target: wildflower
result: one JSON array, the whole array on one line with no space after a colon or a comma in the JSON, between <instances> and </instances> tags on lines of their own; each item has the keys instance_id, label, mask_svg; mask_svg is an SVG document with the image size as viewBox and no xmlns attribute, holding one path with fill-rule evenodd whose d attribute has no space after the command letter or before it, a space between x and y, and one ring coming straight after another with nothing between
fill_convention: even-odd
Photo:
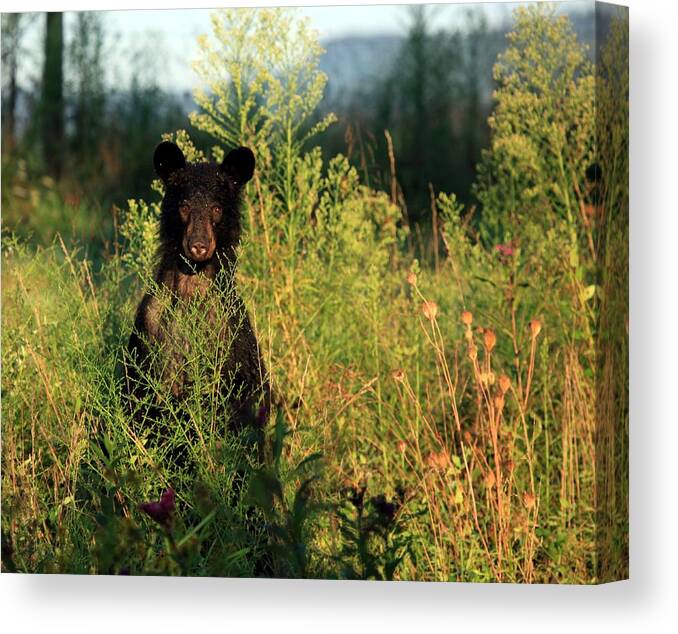
<instances>
[{"instance_id":1,"label":"wildflower","mask_svg":"<svg viewBox=\"0 0 678 634\"><path fill-rule=\"evenodd\" d=\"M175 508L175 493L172 488L168 488L162 495L158 502L146 502L141 504L139 508L159 524L166 527L169 526L173 512Z\"/></svg>"},{"instance_id":2,"label":"wildflower","mask_svg":"<svg viewBox=\"0 0 678 634\"><path fill-rule=\"evenodd\" d=\"M496 341L496 336L493 330L487 328L484 332L484 343L486 348L489 353L495 347Z\"/></svg>"},{"instance_id":3,"label":"wildflower","mask_svg":"<svg viewBox=\"0 0 678 634\"><path fill-rule=\"evenodd\" d=\"M416 286L417 281L417 277L414 271L409 271L407 275L407 283L411 285L412 286Z\"/></svg>"},{"instance_id":4,"label":"wildflower","mask_svg":"<svg viewBox=\"0 0 678 634\"><path fill-rule=\"evenodd\" d=\"M463 311L461 314L461 320L463 324L469 326L472 324L473 320L473 316L471 312L469 311Z\"/></svg>"},{"instance_id":5,"label":"wildflower","mask_svg":"<svg viewBox=\"0 0 678 634\"><path fill-rule=\"evenodd\" d=\"M434 302L428 300L423 302L422 307L422 311L425 318L431 321L435 320L438 310L437 304Z\"/></svg>"},{"instance_id":6,"label":"wildflower","mask_svg":"<svg viewBox=\"0 0 678 634\"><path fill-rule=\"evenodd\" d=\"M499 378L499 386L502 393L503 394L507 394L505 393L509 390L511 383L509 377L504 374L502 374Z\"/></svg>"},{"instance_id":7,"label":"wildflower","mask_svg":"<svg viewBox=\"0 0 678 634\"><path fill-rule=\"evenodd\" d=\"M509 244L499 244L494 247L499 254L505 257L511 257L514 253L514 249L513 245Z\"/></svg>"},{"instance_id":8,"label":"wildflower","mask_svg":"<svg viewBox=\"0 0 678 634\"><path fill-rule=\"evenodd\" d=\"M533 338L536 338L539 334L542 328L542 324L540 320L538 319L534 319L530 321L529 325L531 333Z\"/></svg>"},{"instance_id":9,"label":"wildflower","mask_svg":"<svg viewBox=\"0 0 678 634\"><path fill-rule=\"evenodd\" d=\"M403 440L401 440L397 442L397 448L400 453L403 454L405 453L407 448L407 443Z\"/></svg>"},{"instance_id":10,"label":"wildflower","mask_svg":"<svg viewBox=\"0 0 678 634\"><path fill-rule=\"evenodd\" d=\"M262 404L258 410L255 422L257 428L264 428L268 419L268 408L266 404Z\"/></svg>"}]
</instances>

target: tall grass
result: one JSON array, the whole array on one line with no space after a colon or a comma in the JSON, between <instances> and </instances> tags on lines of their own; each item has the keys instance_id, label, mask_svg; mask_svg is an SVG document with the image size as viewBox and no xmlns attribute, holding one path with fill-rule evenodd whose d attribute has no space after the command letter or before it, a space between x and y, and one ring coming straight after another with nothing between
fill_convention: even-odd
<instances>
[{"instance_id":1,"label":"tall grass","mask_svg":"<svg viewBox=\"0 0 678 634\"><path fill-rule=\"evenodd\" d=\"M292 576L342 578L591 583L627 575L625 495L627 391L624 284L609 272L626 262L624 170L606 162L620 151L626 129L618 120L612 149L594 143L594 75L567 21L535 8L516 12L516 29L499 64L492 144L482 162L477 188L481 211L463 210L453 195L439 194L432 201L444 257L417 260L397 197L367 187L344 156L324 162L319 149L304 149L329 121L313 128L310 118L325 81L317 69L318 46L311 31L277 10L216 13L200 67L215 98L201 97L202 112L192 122L219 142L252 144L260 167L242 202L247 232L240 253L237 283L255 327L279 402L269 427L264 460L247 434L227 432L220 410L210 326L196 330L202 316L188 308L173 317L196 351L182 371L192 373L192 392L178 405L159 383L153 391L165 412L161 432L134 423L122 398L121 358L139 293L149 286L158 204L132 200L120 220L118 236L99 269L62 241L36 248L5 238L3 252L3 568L31 572ZM592 202L585 170L596 160L602 167L604 196ZM535 65L545 83L535 88L521 74L522 63ZM173 135L189 158L201 157L184 131ZM608 114L624 98L623 87L608 84ZM609 46L623 46L626 24L619 21Z\"/></svg>"}]
</instances>

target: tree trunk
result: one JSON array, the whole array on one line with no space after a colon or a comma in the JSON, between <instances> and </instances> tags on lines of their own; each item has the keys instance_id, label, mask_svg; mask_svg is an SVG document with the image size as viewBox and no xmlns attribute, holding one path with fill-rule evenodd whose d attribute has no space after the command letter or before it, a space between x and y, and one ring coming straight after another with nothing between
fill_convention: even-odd
<instances>
[{"instance_id":1,"label":"tree trunk","mask_svg":"<svg viewBox=\"0 0 678 634\"><path fill-rule=\"evenodd\" d=\"M48 171L54 178L60 178L63 167L64 143L64 109L63 86L63 13L49 12L46 16L45 41L45 52L43 72L42 103L43 126L42 130L44 159Z\"/></svg>"},{"instance_id":2,"label":"tree trunk","mask_svg":"<svg viewBox=\"0 0 678 634\"><path fill-rule=\"evenodd\" d=\"M7 96L3 103L3 146L5 150L11 152L16 144L16 111L18 87L17 87L18 53L20 38L20 22L22 15L17 13L3 15L2 35L3 41L2 54L3 70L5 68L8 76L7 83Z\"/></svg>"}]
</instances>

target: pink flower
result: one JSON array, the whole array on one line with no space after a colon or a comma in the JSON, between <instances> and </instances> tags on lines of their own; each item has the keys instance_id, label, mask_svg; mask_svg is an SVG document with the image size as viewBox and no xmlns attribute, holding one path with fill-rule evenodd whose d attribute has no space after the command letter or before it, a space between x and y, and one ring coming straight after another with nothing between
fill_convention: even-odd
<instances>
[{"instance_id":1,"label":"pink flower","mask_svg":"<svg viewBox=\"0 0 678 634\"><path fill-rule=\"evenodd\" d=\"M175 493L172 488L168 488L162 495L159 502L150 502L142 503L139 508L148 515L156 522L166 527L169 525L175 506Z\"/></svg>"},{"instance_id":2,"label":"pink flower","mask_svg":"<svg viewBox=\"0 0 678 634\"><path fill-rule=\"evenodd\" d=\"M499 244L495 246L495 249L503 256L507 257L511 257L514 253L514 246L510 244Z\"/></svg>"}]
</instances>

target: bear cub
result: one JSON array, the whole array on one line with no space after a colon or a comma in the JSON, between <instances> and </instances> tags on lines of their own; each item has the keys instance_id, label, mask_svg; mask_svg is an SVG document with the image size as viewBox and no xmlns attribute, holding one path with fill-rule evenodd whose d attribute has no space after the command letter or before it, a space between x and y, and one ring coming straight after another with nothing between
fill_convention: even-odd
<instances>
[{"instance_id":1,"label":"bear cub","mask_svg":"<svg viewBox=\"0 0 678 634\"><path fill-rule=\"evenodd\" d=\"M185 397L192 381L186 370L188 360L198 352L210 354L211 350L195 351L192 346L214 348L221 394L226 395L227 411L216 411L226 427L237 430L255 422L262 426L270 409L270 389L259 347L244 304L235 290L236 258L241 232L240 198L243 187L252 177L256 164L251 149L242 147L232 150L219 165L210 162L188 163L179 147L172 142L162 142L156 148L153 159L156 172L164 184L165 192L161 207L158 264L155 274L155 289L145 294L137 310L134 326L128 345L129 360L126 364L127 391L149 403L150 388L143 375L158 377L163 392L178 401ZM177 314L192 319L208 329L207 336L196 340L186 335L177 322ZM152 404L143 419L155 419ZM222 355L217 348L220 344L226 352ZM158 399L151 395L150 404Z\"/></svg>"}]
</instances>

